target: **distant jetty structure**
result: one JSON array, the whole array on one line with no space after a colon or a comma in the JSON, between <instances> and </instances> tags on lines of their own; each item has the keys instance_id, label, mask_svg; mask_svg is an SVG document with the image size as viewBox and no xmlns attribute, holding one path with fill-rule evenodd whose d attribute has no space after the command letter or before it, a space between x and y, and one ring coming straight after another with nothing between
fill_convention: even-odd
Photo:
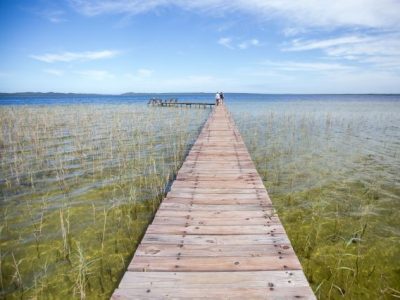
<instances>
[{"instance_id":1,"label":"distant jetty structure","mask_svg":"<svg viewBox=\"0 0 400 300\"><path fill-rule=\"evenodd\" d=\"M302 268L250 156L239 132L225 105L219 105L214 108L195 143L190 151L168 193L161 203L153 221L149 226L128 267L118 287L112 295L113 299L316 299L304 274Z\"/></svg>"},{"instance_id":2,"label":"distant jetty structure","mask_svg":"<svg viewBox=\"0 0 400 300\"><path fill-rule=\"evenodd\" d=\"M216 105L213 103L201 102L203 103L195 102L179 102L178 99L174 98L165 100L157 98L153 98L148 101L148 105L150 106L167 107L185 107L192 108L190 107L207 108L211 108Z\"/></svg>"}]
</instances>

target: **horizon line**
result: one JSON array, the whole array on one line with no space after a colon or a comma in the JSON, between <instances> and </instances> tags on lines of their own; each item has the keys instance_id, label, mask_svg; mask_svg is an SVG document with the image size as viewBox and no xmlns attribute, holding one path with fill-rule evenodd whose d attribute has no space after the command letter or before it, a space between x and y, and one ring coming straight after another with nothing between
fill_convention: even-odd
<instances>
[{"instance_id":1,"label":"horizon line","mask_svg":"<svg viewBox=\"0 0 400 300\"><path fill-rule=\"evenodd\" d=\"M134 92L112 93L107 93L85 92L56 92L52 91L48 92L37 92L25 91L23 92L0 92L1 96L11 95L26 94L40 94L49 95L53 94L70 95L82 95L111 96L129 96L129 94L157 95L158 94L162 95L163 94L214 94L217 92ZM242 94L265 95L400 95L400 91L392 93L384 92L354 92L332 93L306 93L302 92L298 93L292 92L288 93L266 92L230 92L228 91L223 94Z\"/></svg>"}]
</instances>

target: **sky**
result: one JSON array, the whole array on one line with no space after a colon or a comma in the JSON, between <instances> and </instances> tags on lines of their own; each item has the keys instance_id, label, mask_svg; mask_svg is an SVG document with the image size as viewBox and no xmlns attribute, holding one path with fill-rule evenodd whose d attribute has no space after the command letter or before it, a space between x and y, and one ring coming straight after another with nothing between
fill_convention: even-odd
<instances>
[{"instance_id":1,"label":"sky","mask_svg":"<svg viewBox=\"0 0 400 300\"><path fill-rule=\"evenodd\" d=\"M127 92L213 92L218 91L260 93L400 93L400 0L174 0L0 0L0 92L67 92L117 94Z\"/></svg>"}]
</instances>

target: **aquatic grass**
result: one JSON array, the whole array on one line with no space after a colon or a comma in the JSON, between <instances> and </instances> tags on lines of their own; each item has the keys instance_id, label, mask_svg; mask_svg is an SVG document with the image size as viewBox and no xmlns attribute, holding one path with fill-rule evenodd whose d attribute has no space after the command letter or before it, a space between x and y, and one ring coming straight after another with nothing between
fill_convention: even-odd
<instances>
[{"instance_id":1,"label":"aquatic grass","mask_svg":"<svg viewBox=\"0 0 400 300\"><path fill-rule=\"evenodd\" d=\"M232 104L230 108L251 155L278 212L313 290L319 299L391 299L398 296L400 280L400 223L397 216L400 209L400 186L398 180L400 169L399 149L400 105L396 102L373 104L368 103L300 101L300 102L258 103Z\"/></svg>"},{"instance_id":2,"label":"aquatic grass","mask_svg":"<svg viewBox=\"0 0 400 300\"><path fill-rule=\"evenodd\" d=\"M145 230L182 161L208 115L209 110L193 110L169 108L149 108L141 104L127 105L97 105L34 106L1 106L0 111L0 175L0 198L1 218L0 253L1 295L7 299L22 298L82 298L97 299L108 298L117 284Z\"/></svg>"}]
</instances>

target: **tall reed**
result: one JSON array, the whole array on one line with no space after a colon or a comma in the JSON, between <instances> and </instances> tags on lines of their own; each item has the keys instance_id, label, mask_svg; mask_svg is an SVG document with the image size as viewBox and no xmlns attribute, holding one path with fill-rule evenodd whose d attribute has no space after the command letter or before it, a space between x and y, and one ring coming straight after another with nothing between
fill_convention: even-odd
<instances>
[{"instance_id":1,"label":"tall reed","mask_svg":"<svg viewBox=\"0 0 400 300\"><path fill-rule=\"evenodd\" d=\"M108 105L94 104L90 105L36 106L0 106L0 198L1 218L0 253L1 297L30 299L47 297L62 298L108 298L115 287L146 227L191 144L195 139L210 110L194 110L170 108L149 108L141 104Z\"/></svg>"},{"instance_id":2,"label":"tall reed","mask_svg":"<svg viewBox=\"0 0 400 300\"><path fill-rule=\"evenodd\" d=\"M398 297L400 288L400 222L398 216L400 209L400 187L398 180L400 165L398 146L400 122L400 105L396 103L380 103L367 110L364 103L302 101L298 102L283 102L250 103L230 107L236 122L259 172L262 176L265 184L316 295L321 299L389 299Z\"/></svg>"}]
</instances>

